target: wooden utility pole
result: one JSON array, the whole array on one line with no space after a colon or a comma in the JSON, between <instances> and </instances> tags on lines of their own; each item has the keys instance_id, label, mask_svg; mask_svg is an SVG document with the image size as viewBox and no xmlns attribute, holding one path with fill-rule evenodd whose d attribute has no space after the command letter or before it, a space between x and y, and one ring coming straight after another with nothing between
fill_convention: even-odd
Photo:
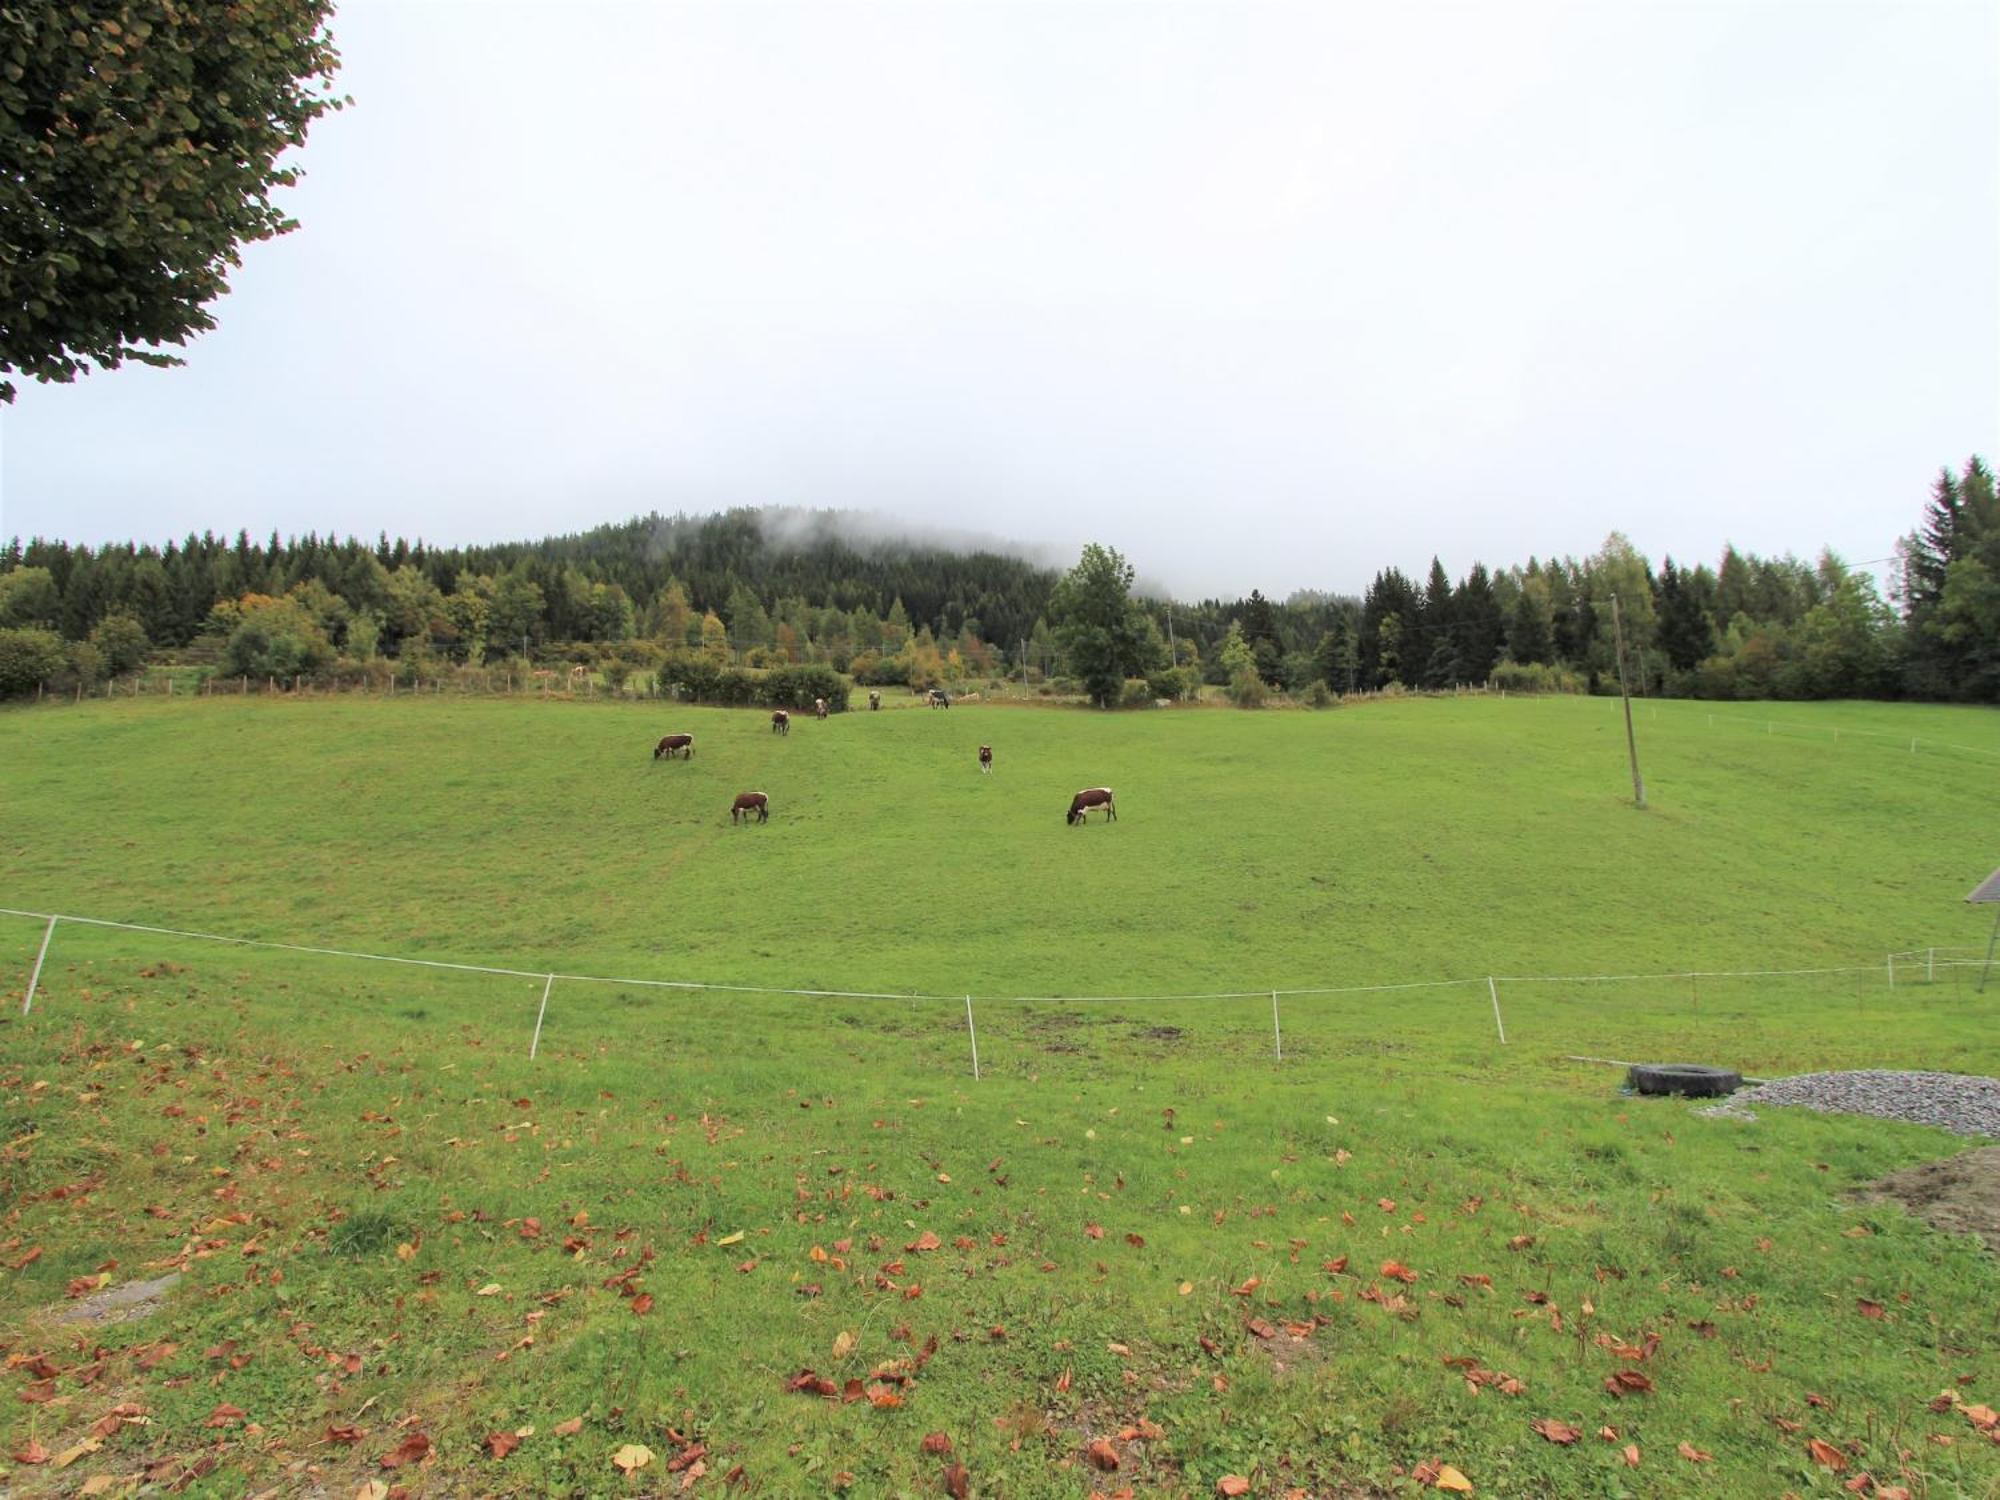
<instances>
[{"instance_id":1,"label":"wooden utility pole","mask_svg":"<svg viewBox=\"0 0 2000 1500\"><path fill-rule=\"evenodd\" d=\"M1636 807L1642 810L1647 806L1642 778L1636 752L1636 742L1633 725L1622 628L1622 617L1618 595L1613 593L1614 628L1621 688L1621 694Z\"/></svg>"}]
</instances>

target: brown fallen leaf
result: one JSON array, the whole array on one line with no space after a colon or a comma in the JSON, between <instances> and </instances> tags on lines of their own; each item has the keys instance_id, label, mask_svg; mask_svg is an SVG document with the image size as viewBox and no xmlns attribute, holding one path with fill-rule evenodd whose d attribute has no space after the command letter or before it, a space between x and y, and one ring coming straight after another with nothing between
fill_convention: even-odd
<instances>
[{"instance_id":1,"label":"brown fallen leaf","mask_svg":"<svg viewBox=\"0 0 2000 1500\"><path fill-rule=\"evenodd\" d=\"M1866 1299L1856 1299L1857 1308L1863 1317L1878 1321L1884 1320L1886 1315L1885 1305Z\"/></svg>"},{"instance_id":2,"label":"brown fallen leaf","mask_svg":"<svg viewBox=\"0 0 2000 1500\"><path fill-rule=\"evenodd\" d=\"M1399 1261L1391 1259L1383 1262L1380 1269L1380 1274L1387 1278L1393 1279L1406 1284L1414 1284L1418 1279L1418 1273Z\"/></svg>"},{"instance_id":3,"label":"brown fallen leaf","mask_svg":"<svg viewBox=\"0 0 2000 1500\"><path fill-rule=\"evenodd\" d=\"M386 1469L394 1469L421 1461L430 1451L431 1443L428 1435L420 1431L413 1431L407 1435L397 1447L379 1460L380 1466Z\"/></svg>"},{"instance_id":4,"label":"brown fallen leaf","mask_svg":"<svg viewBox=\"0 0 2000 1500\"><path fill-rule=\"evenodd\" d=\"M494 1432L487 1435L484 1441L491 1457L497 1460L505 1459L523 1440L513 1432Z\"/></svg>"},{"instance_id":5,"label":"brown fallen leaf","mask_svg":"<svg viewBox=\"0 0 2000 1500\"><path fill-rule=\"evenodd\" d=\"M1639 1467L1641 1459L1640 1450L1636 1444L1628 1444L1621 1451L1621 1456L1628 1467L1635 1468Z\"/></svg>"},{"instance_id":6,"label":"brown fallen leaf","mask_svg":"<svg viewBox=\"0 0 2000 1500\"><path fill-rule=\"evenodd\" d=\"M954 1500L968 1500L970 1480L969 1472L963 1464L955 1462L944 1469L942 1476L945 1492Z\"/></svg>"},{"instance_id":7,"label":"brown fallen leaf","mask_svg":"<svg viewBox=\"0 0 2000 1500\"><path fill-rule=\"evenodd\" d=\"M953 1447L952 1441L948 1435L942 1432L931 1432L922 1439L921 1446L923 1452L934 1455L942 1455L950 1453Z\"/></svg>"},{"instance_id":8,"label":"brown fallen leaf","mask_svg":"<svg viewBox=\"0 0 2000 1500\"><path fill-rule=\"evenodd\" d=\"M1556 1419L1541 1418L1530 1422L1531 1429L1553 1444L1570 1445L1575 1443L1583 1436L1580 1430Z\"/></svg>"},{"instance_id":9,"label":"brown fallen leaf","mask_svg":"<svg viewBox=\"0 0 2000 1500\"><path fill-rule=\"evenodd\" d=\"M350 1444L358 1442L366 1435L366 1431L353 1424L328 1425L323 1435L322 1441L328 1443L341 1443Z\"/></svg>"},{"instance_id":10,"label":"brown fallen leaf","mask_svg":"<svg viewBox=\"0 0 2000 1500\"><path fill-rule=\"evenodd\" d=\"M1227 1497L1239 1497L1249 1493L1252 1483L1245 1477L1231 1474L1219 1477L1216 1487L1217 1495Z\"/></svg>"},{"instance_id":11,"label":"brown fallen leaf","mask_svg":"<svg viewBox=\"0 0 2000 1500\"><path fill-rule=\"evenodd\" d=\"M1120 1457L1111 1443L1104 1439L1100 1438L1090 1442L1083 1455L1090 1466L1102 1472L1115 1472L1120 1466Z\"/></svg>"},{"instance_id":12,"label":"brown fallen leaf","mask_svg":"<svg viewBox=\"0 0 2000 1500\"><path fill-rule=\"evenodd\" d=\"M14 1460L25 1465L41 1465L47 1463L51 1455L50 1450L31 1436L21 1448L16 1450L13 1455Z\"/></svg>"},{"instance_id":13,"label":"brown fallen leaf","mask_svg":"<svg viewBox=\"0 0 2000 1500\"><path fill-rule=\"evenodd\" d=\"M1810 1438L1806 1446L1808 1453L1815 1463L1833 1472L1839 1472L1847 1467L1847 1456L1837 1448L1818 1438Z\"/></svg>"},{"instance_id":14,"label":"brown fallen leaf","mask_svg":"<svg viewBox=\"0 0 2000 1500\"><path fill-rule=\"evenodd\" d=\"M242 1420L247 1414L243 1409L225 1402L217 1405L204 1422L204 1426L212 1428L226 1427Z\"/></svg>"},{"instance_id":15,"label":"brown fallen leaf","mask_svg":"<svg viewBox=\"0 0 2000 1500\"><path fill-rule=\"evenodd\" d=\"M643 1316L650 1313L656 1301L650 1292L642 1292L630 1300L629 1306L634 1315Z\"/></svg>"},{"instance_id":16,"label":"brown fallen leaf","mask_svg":"<svg viewBox=\"0 0 2000 1500\"><path fill-rule=\"evenodd\" d=\"M556 1436L571 1436L581 1432L583 1425L583 1417L575 1417L556 1424L552 1430Z\"/></svg>"},{"instance_id":17,"label":"brown fallen leaf","mask_svg":"<svg viewBox=\"0 0 2000 1500\"><path fill-rule=\"evenodd\" d=\"M1637 1370L1618 1370L1604 1381L1604 1389L1615 1397L1623 1397L1630 1394L1652 1392L1655 1386L1649 1377Z\"/></svg>"},{"instance_id":18,"label":"brown fallen leaf","mask_svg":"<svg viewBox=\"0 0 2000 1500\"><path fill-rule=\"evenodd\" d=\"M941 1248L943 1241L934 1233L927 1230L919 1234L916 1240L905 1246L906 1252L921 1253L932 1252Z\"/></svg>"},{"instance_id":19,"label":"brown fallen leaf","mask_svg":"<svg viewBox=\"0 0 2000 1500\"><path fill-rule=\"evenodd\" d=\"M1694 1447L1685 1441L1678 1443L1677 1450L1680 1456L1689 1462L1700 1463L1712 1461L1712 1454Z\"/></svg>"}]
</instances>

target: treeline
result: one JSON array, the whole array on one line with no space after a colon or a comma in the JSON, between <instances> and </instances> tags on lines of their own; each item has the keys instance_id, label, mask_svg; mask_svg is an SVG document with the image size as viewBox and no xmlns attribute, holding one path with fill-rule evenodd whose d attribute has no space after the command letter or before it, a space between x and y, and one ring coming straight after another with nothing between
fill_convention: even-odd
<instances>
[{"instance_id":1,"label":"treeline","mask_svg":"<svg viewBox=\"0 0 2000 1500\"><path fill-rule=\"evenodd\" d=\"M1893 596L1833 556L1762 558L1727 548L1715 565L1652 564L1615 532L1596 553L1449 576L1437 560L1418 578L1385 567L1359 599L1309 591L1288 597L1120 604L1130 577L1096 567L1087 587L1013 555L860 537L837 513L739 510L703 518L651 516L543 541L448 549L394 539L194 537L163 547L13 541L0 554L0 693L127 672L163 651L255 676L319 674L341 663L388 663L406 677L507 659L588 661L617 681L638 670L692 689L726 669L828 668L864 684L932 684L1005 675L1087 679L1100 702L1191 695L1207 682L1250 704L1275 691L1301 695L1490 683L1543 691L1615 691L1621 631L1634 691L1713 697L1901 697L2000 703L2000 517L1991 470L1978 457L1938 476L1918 525L1901 543Z\"/></svg>"},{"instance_id":2,"label":"treeline","mask_svg":"<svg viewBox=\"0 0 2000 1500\"><path fill-rule=\"evenodd\" d=\"M1825 552L1814 563L1725 550L1717 565L1682 566L1667 557L1657 570L1616 532L1591 557L1537 560L1493 573L1477 564L1455 582L1435 559L1420 582L1391 567L1378 573L1360 600L1305 591L1279 603L1261 597L1177 607L1170 615L1177 665L1199 664L1204 681L1245 685L1241 652L1247 647L1258 684L1299 694L1317 682L1339 692L1391 686L1435 690L1491 682L1540 690L1616 691L1620 627L1633 691L1713 698L1903 697L2000 703L2000 511L1991 470L1975 456L1958 473L1940 472L1918 528L1899 542L1894 597L1884 599L1873 578Z\"/></svg>"},{"instance_id":3,"label":"treeline","mask_svg":"<svg viewBox=\"0 0 2000 1500\"><path fill-rule=\"evenodd\" d=\"M735 511L701 518L648 516L570 536L484 547L437 547L402 539L270 538L195 536L158 548L133 542L94 548L55 541L11 542L0 555L0 626L37 633L35 640L0 640L0 692L50 678L123 673L150 650L189 652L251 676L317 674L340 662L393 661L405 677L508 658L589 660L622 675L685 656L760 669L803 664L826 665L868 681L928 683L996 671L1003 641L1025 641L1054 575L1014 556L907 543L850 541L832 513Z\"/></svg>"}]
</instances>

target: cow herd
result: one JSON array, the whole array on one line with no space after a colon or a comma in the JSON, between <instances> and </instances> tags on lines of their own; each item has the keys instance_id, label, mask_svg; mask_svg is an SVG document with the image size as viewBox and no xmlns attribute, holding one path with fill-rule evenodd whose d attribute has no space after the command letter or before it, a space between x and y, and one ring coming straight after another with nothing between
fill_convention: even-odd
<instances>
[{"instance_id":1,"label":"cow herd","mask_svg":"<svg viewBox=\"0 0 2000 1500\"><path fill-rule=\"evenodd\" d=\"M1086 823L1089 810L1102 808L1107 822L1117 819L1112 789L1100 787L1081 790L1074 795L1064 818L1068 827ZM731 808L732 824L769 821L769 798L763 791L748 791L737 794ZM654 760L681 758L690 760L694 752L694 735L686 733L671 733L659 738L653 752ZM790 712L779 708L771 713L771 732L783 736L790 735ZM979 745L976 759L982 774L991 775L994 758L991 745ZM949 708L949 701L943 693L933 690L927 697L928 706ZM828 716L828 705L824 699L814 700L814 715L821 720ZM870 692L870 709L879 708L879 694Z\"/></svg>"}]
</instances>

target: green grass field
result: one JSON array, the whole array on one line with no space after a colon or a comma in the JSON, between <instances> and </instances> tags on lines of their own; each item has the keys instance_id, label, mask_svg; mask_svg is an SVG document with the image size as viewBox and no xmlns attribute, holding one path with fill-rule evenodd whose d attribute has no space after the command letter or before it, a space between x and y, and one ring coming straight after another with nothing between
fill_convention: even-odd
<instances>
[{"instance_id":1,"label":"green grass field","mask_svg":"<svg viewBox=\"0 0 2000 1500\"><path fill-rule=\"evenodd\" d=\"M41 926L0 918L0 973L14 998L0 1027L0 1348L15 1395L0 1417L0 1465L13 1492L359 1493L371 1480L419 1494L946 1494L1009 1496L1208 1495L1233 1474L1259 1495L1413 1493L1443 1463L1493 1495L1832 1495L1858 1476L1930 1496L2000 1496L2000 1450L1958 1406L2000 1405L2000 1260L1849 1190L1963 1144L1936 1130L1770 1110L1754 1125L1618 1095L1619 1073L1568 1055L1726 1061L1754 1074L1861 1065L2000 1072L2000 987L1979 997L1965 968L1886 970L1891 951L1984 944L1987 924L1961 898L1999 856L2000 715L1899 705L1640 705L1650 812L1633 811L1615 700L1388 700L1329 712L1097 714L1001 705L848 714L772 737L763 715L607 702L252 700L107 702L0 714L0 905L524 971L896 994L872 1000L558 982L534 1062L526 1056L544 983L63 925L30 1017L16 1013ZM61 1323L69 1292L184 1271L156 1311L103 1326ZM1485 979L1800 968L1840 974L1500 984L1502 1047ZM1113 785L1121 820L1064 827L1069 793ZM1268 992L1439 981L1463 985L1284 997L1278 1062ZM692 762L653 763L652 740L680 727L698 736ZM772 822L732 828L730 797L768 791ZM965 995L973 995L983 1078L971 1078ZM626 1444L654 1455L627 1478L612 1462Z\"/></svg>"}]
</instances>

